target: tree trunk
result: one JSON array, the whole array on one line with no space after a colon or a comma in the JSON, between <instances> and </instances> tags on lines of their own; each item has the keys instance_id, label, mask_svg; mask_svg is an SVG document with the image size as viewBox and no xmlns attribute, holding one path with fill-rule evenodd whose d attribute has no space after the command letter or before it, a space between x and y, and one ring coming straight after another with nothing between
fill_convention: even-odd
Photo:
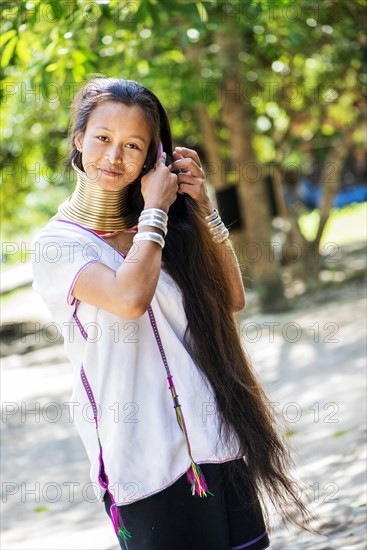
<instances>
[{"instance_id":1,"label":"tree trunk","mask_svg":"<svg viewBox=\"0 0 367 550\"><path fill-rule=\"evenodd\" d=\"M195 104L195 109L198 115L203 137L203 147L205 151L205 155L207 162L206 172L208 180L216 192L225 187L225 181L223 181L221 166L221 157L218 138L214 121L209 116L206 106L201 103ZM230 240L238 258L242 269L246 272L246 266L242 265L240 259L242 248L243 250L244 238L243 231L235 230L231 230L230 235ZM247 274L243 276L243 282L246 289L247 284ZM210 198L217 204L216 196Z\"/></svg>"},{"instance_id":2,"label":"tree trunk","mask_svg":"<svg viewBox=\"0 0 367 550\"><path fill-rule=\"evenodd\" d=\"M313 242L308 241L302 233L298 221L299 214L293 206L287 205L284 195L284 188L282 178L282 174L278 164L271 162L268 166L273 182L277 208L280 216L284 221L283 230L285 241L282 252L282 258L291 271L292 280L300 278L304 283L307 289L313 289L319 285L318 273L321 260L318 249Z\"/></svg>"},{"instance_id":3,"label":"tree trunk","mask_svg":"<svg viewBox=\"0 0 367 550\"><path fill-rule=\"evenodd\" d=\"M273 254L271 240L272 232L269 200L261 168L257 161L252 144L252 130L249 111L243 92L243 83L239 80L240 69L238 65L238 53L242 48L241 40L237 33L229 33L227 28L226 33L220 30L216 32L216 42L220 47L219 54L219 60L222 66L224 77L220 90L220 98L222 110L222 119L229 132L229 140L231 148L231 155L235 168L238 173L238 186L240 205L241 210L244 214L246 229L244 233L245 245L239 258L239 263L247 267L252 278L259 297L260 304L262 311L277 311L286 309L286 303L280 267Z\"/></svg>"},{"instance_id":4,"label":"tree trunk","mask_svg":"<svg viewBox=\"0 0 367 550\"><path fill-rule=\"evenodd\" d=\"M323 233L332 208L335 196L340 186L340 180L342 167L349 150L349 141L354 131L365 118L366 112L361 111L357 119L343 134L340 138L338 143L331 151L327 157L324 166L321 177L321 183L323 190L320 206L320 220L318 230L314 242L314 246L319 248L321 238Z\"/></svg>"},{"instance_id":5,"label":"tree trunk","mask_svg":"<svg viewBox=\"0 0 367 550\"><path fill-rule=\"evenodd\" d=\"M310 242L302 235L297 218L289 209L290 217L294 231L297 235L297 241L301 246L301 256L302 272L301 276L306 286L307 290L311 291L320 286L319 273L323 263L323 256L320 250L320 242L332 209L335 196L340 187L341 171L349 149L349 143L355 130L361 123L364 120L365 112L361 112L356 121L343 133L338 142L330 152L325 161L320 183L323 187L323 191L320 206L320 219L317 233L314 240Z\"/></svg>"},{"instance_id":6,"label":"tree trunk","mask_svg":"<svg viewBox=\"0 0 367 550\"><path fill-rule=\"evenodd\" d=\"M365 112L361 112L356 121L344 132L336 146L332 149L325 162L320 184L324 187L320 207L320 220L316 238L312 241L308 241L302 233L298 221L299 213L294 206L287 205L284 196L282 176L278 163L269 163L270 174L273 180L276 202L279 214L285 222L284 234L286 239L285 251L283 258L292 271L292 279L299 278L304 282L307 290L313 290L320 286L319 273L324 259L320 251L320 242L328 220L335 196L340 186L340 180L341 170L349 148L348 143L351 139L354 131L365 117Z\"/></svg>"},{"instance_id":7,"label":"tree trunk","mask_svg":"<svg viewBox=\"0 0 367 550\"><path fill-rule=\"evenodd\" d=\"M195 110L198 115L203 137L203 145L207 162L206 173L207 177L215 190L220 190L224 184L221 173L220 167L221 159L219 145L214 121L210 118L206 106L202 103L197 103L195 106Z\"/></svg>"}]
</instances>

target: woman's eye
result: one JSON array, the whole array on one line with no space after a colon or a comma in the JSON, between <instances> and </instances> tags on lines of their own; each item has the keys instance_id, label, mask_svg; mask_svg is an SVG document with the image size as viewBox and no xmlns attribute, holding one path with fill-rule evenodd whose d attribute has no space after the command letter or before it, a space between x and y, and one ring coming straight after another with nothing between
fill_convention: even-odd
<instances>
[{"instance_id":1,"label":"woman's eye","mask_svg":"<svg viewBox=\"0 0 367 550\"><path fill-rule=\"evenodd\" d=\"M101 135L103 136L97 136L97 139L103 142L105 142L109 139L107 138L109 137ZM135 148L139 150L139 148L136 144L132 143L129 143L127 144L128 148ZM133 147L130 147L131 146Z\"/></svg>"}]
</instances>

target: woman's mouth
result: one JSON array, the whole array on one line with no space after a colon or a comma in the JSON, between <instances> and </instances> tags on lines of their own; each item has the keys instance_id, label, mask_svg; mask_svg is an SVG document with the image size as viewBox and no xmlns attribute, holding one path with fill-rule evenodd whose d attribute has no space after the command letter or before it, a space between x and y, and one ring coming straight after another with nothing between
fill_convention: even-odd
<instances>
[{"instance_id":1,"label":"woman's mouth","mask_svg":"<svg viewBox=\"0 0 367 550\"><path fill-rule=\"evenodd\" d=\"M112 177L118 177L122 175L122 173L120 172L115 172L102 169L102 173L107 176Z\"/></svg>"}]
</instances>

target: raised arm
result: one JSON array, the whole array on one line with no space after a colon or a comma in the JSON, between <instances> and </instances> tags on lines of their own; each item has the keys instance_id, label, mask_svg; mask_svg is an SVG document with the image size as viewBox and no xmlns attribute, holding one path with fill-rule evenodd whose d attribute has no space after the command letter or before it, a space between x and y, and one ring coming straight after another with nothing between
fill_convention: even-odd
<instances>
[{"instance_id":1,"label":"raised arm","mask_svg":"<svg viewBox=\"0 0 367 550\"><path fill-rule=\"evenodd\" d=\"M154 295L160 274L162 255L162 249L159 244L151 241L138 241L130 249L123 262L116 272L100 262L91 263L79 274L71 294L81 301L95 306L127 319L134 319L144 314L151 302ZM145 203L145 208L158 208L168 213L170 206L177 198L177 176L171 172L164 164L165 157L163 153L153 169L142 178L142 193ZM144 226L138 231L153 231L163 235L162 231L156 227Z\"/></svg>"}]
</instances>

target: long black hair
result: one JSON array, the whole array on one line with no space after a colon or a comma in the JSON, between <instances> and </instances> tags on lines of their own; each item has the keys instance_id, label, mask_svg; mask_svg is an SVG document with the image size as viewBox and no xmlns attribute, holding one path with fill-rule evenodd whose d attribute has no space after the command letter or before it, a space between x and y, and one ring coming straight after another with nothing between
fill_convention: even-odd
<instances>
[{"instance_id":1,"label":"long black hair","mask_svg":"<svg viewBox=\"0 0 367 550\"><path fill-rule=\"evenodd\" d=\"M219 414L218 423L219 429L218 440L230 441L235 433L240 443L240 453L244 457L245 467L235 460L228 462L240 482L237 486L239 497L255 505L256 497L260 498L264 514L268 518L265 497L269 499L283 518L306 530L319 533L311 524L311 519L315 519L308 509L300 492L301 486L290 474L294 465L287 442L281 432L286 428L277 423L269 400L258 380L247 352L243 346L230 305L231 301L230 285L220 256L222 244L213 242L201 207L191 196L178 194L169 211L168 229L162 254L165 268L181 289L187 321L184 343L193 360L213 389ZM129 106L137 105L142 108L151 130L152 139L147 153L145 170L130 186L128 198L129 207L137 219L145 206L141 191L141 178L155 163L160 139L165 152L172 156L172 139L169 121L165 111L157 97L140 83L130 80L98 77L89 81L77 92L72 105L72 117L70 133L70 154L66 166L73 160L82 170L81 157L75 145L76 133L85 131L89 115L97 105L105 101L117 101Z\"/></svg>"}]
</instances>

